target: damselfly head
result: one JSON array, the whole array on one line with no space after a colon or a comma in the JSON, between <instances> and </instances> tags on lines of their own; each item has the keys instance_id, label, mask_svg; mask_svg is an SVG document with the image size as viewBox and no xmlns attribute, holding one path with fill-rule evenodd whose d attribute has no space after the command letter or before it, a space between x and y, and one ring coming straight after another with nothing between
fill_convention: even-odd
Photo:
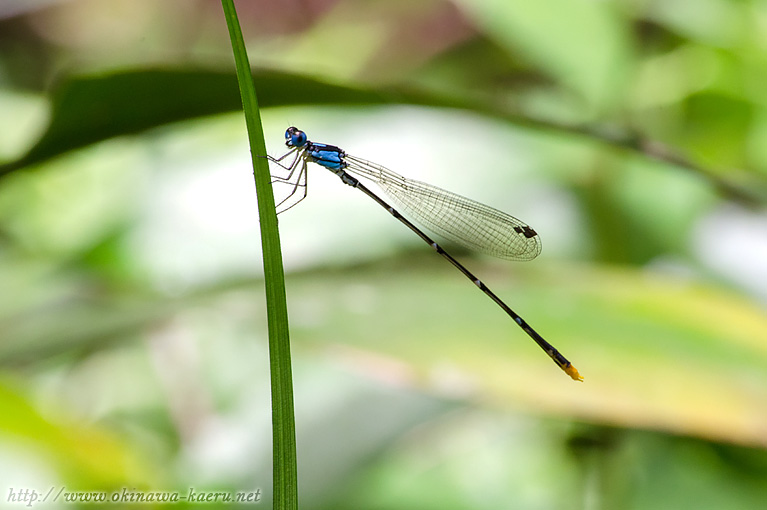
<instances>
[{"instance_id":1,"label":"damselfly head","mask_svg":"<svg viewBox=\"0 0 767 510\"><path fill-rule=\"evenodd\" d=\"M289 147L303 147L307 142L307 135L302 131L295 127L289 127L286 131L285 135L286 141L286 145Z\"/></svg>"}]
</instances>

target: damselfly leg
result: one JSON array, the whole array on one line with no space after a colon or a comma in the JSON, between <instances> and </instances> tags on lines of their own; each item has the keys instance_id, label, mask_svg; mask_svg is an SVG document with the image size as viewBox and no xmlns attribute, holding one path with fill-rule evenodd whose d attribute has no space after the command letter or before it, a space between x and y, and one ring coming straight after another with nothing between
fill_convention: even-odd
<instances>
[{"instance_id":1,"label":"damselfly leg","mask_svg":"<svg viewBox=\"0 0 767 510\"><path fill-rule=\"evenodd\" d=\"M289 186L289 193L276 204L277 215L288 210L306 198L307 192L307 165L305 160L301 156L301 151L292 150L277 159L267 155L267 158L272 162L282 169L287 170L287 174L283 176L274 174L271 174L272 184L284 184ZM289 166L282 164L281 161L292 154L296 154Z\"/></svg>"}]
</instances>

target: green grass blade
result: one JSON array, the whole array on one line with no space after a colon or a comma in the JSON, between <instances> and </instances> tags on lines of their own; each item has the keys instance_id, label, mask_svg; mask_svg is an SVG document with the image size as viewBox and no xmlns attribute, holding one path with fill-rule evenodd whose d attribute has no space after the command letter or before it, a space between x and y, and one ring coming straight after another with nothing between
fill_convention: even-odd
<instances>
[{"instance_id":1,"label":"green grass blade","mask_svg":"<svg viewBox=\"0 0 767 510\"><path fill-rule=\"evenodd\" d=\"M241 30L234 5L232 0L221 0L230 34L247 127L254 169L261 231L265 279L270 361L273 434L273 451L274 509L297 509L297 470L294 409L287 310L283 267L275 207L268 164L264 138L253 80Z\"/></svg>"}]
</instances>

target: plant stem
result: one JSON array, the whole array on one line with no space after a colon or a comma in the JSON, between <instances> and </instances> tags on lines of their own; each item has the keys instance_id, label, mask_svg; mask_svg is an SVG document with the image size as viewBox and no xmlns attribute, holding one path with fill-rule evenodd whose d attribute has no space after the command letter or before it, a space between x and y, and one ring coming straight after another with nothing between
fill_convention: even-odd
<instances>
[{"instance_id":1,"label":"plant stem","mask_svg":"<svg viewBox=\"0 0 767 510\"><path fill-rule=\"evenodd\" d=\"M222 0L223 7L234 53L237 75L247 127L255 178L262 243L268 326L272 408L273 440L273 508L297 510L297 466L291 361L284 275L276 213L264 138L254 84L241 30L233 0Z\"/></svg>"}]
</instances>

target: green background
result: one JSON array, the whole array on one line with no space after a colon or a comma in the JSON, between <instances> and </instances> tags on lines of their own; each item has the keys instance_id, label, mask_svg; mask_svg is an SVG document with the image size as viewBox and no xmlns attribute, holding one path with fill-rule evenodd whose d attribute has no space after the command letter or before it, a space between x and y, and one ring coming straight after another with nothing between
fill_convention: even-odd
<instances>
[{"instance_id":1,"label":"green background","mask_svg":"<svg viewBox=\"0 0 767 510\"><path fill-rule=\"evenodd\" d=\"M767 498L767 1L554 0L238 2L271 154L282 154L284 129L296 124L313 139L499 208L532 225L543 240L543 254L533 262L509 264L447 247L576 366L586 381L573 383L487 298L378 206L319 167L310 168L310 197L280 217L293 348L301 508L546 509L755 509ZM257 214L245 128L221 4L215 1L7 2L0 11L0 503L15 489L86 491L252 491L261 488L263 506L271 505L271 445L268 364Z\"/></svg>"}]
</instances>

